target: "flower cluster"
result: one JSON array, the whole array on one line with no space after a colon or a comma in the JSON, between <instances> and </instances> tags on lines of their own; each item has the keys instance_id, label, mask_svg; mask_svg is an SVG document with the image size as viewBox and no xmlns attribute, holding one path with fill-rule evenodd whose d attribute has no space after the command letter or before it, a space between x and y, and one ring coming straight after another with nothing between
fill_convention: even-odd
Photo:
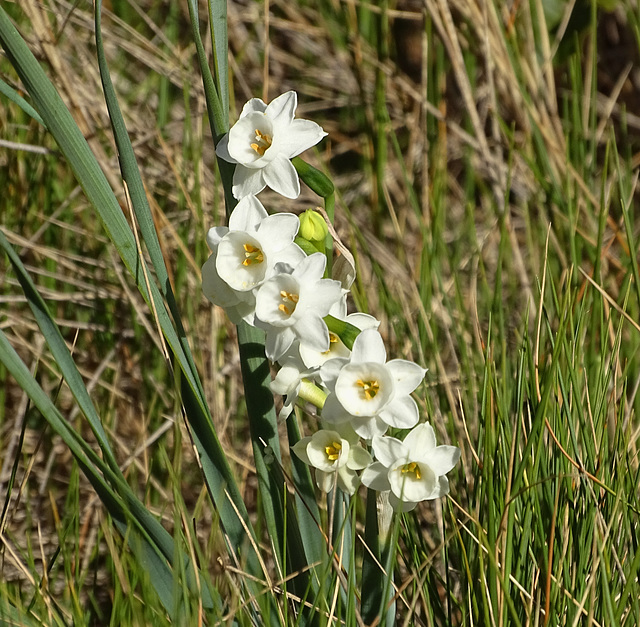
<instances>
[{"instance_id":1,"label":"flower cluster","mask_svg":"<svg viewBox=\"0 0 640 627\"><path fill-rule=\"evenodd\" d=\"M261 99L251 99L244 107L238 121L216 147L218 157L235 164L232 193L239 200L230 217L228 227L212 227L206 237L212 254L202 268L203 290L209 301L224 308L233 322L244 321L265 331L266 357L281 366L272 384L272 391L285 397L279 418L286 418L300 400L314 403L321 411L323 428L293 445L294 454L315 469L317 487L326 493L336 486L352 495L361 483L375 490L388 491L391 504L398 510L412 510L418 502L444 496L450 491L446 474L459 460L461 450L452 446L437 446L432 425L420 422L418 406L412 396L427 372L412 361L388 359L376 318L362 313L347 314L347 293L353 278L338 280L326 277L327 258L323 252L306 253L294 240L323 242L329 230L323 218L315 212L306 212L301 218L289 213L269 214L255 196L267 186L286 197L297 198L301 186L291 159L319 142L326 134L316 123L295 118L297 95L289 91L266 105ZM330 330L327 319L358 333L353 342L344 342L334 324ZM386 435L389 429L411 429L403 441Z\"/></svg>"}]
</instances>

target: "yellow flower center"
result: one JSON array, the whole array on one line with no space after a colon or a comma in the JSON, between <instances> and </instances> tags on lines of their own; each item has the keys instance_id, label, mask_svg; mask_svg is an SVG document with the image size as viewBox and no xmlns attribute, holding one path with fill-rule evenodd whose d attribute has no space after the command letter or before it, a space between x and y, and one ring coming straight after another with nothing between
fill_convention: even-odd
<instances>
[{"instance_id":1,"label":"yellow flower center","mask_svg":"<svg viewBox=\"0 0 640 627\"><path fill-rule=\"evenodd\" d=\"M245 258L241 265L246 266L250 266L256 264L262 263L264 259L263 252L258 248L250 244L244 244L243 246L245 253Z\"/></svg>"},{"instance_id":2,"label":"yellow flower center","mask_svg":"<svg viewBox=\"0 0 640 627\"><path fill-rule=\"evenodd\" d=\"M411 462L404 465L401 470L401 474L414 474L416 479L421 480L421 473L419 464L415 462Z\"/></svg>"},{"instance_id":3,"label":"yellow flower center","mask_svg":"<svg viewBox=\"0 0 640 627\"><path fill-rule=\"evenodd\" d=\"M281 312L287 315L291 315L295 310L297 304L299 300L299 295L297 294L290 293L284 290L280 290L280 295L283 301L278 307Z\"/></svg>"},{"instance_id":4,"label":"yellow flower center","mask_svg":"<svg viewBox=\"0 0 640 627\"><path fill-rule=\"evenodd\" d=\"M377 380L364 381L360 379L355 382L362 390L363 397L367 400L372 400L376 396L380 389L380 386Z\"/></svg>"},{"instance_id":5,"label":"yellow flower center","mask_svg":"<svg viewBox=\"0 0 640 627\"><path fill-rule=\"evenodd\" d=\"M272 144L272 137L266 133L262 133L259 129L255 129L255 142L250 145L253 150L260 156L263 156L266 151Z\"/></svg>"},{"instance_id":6,"label":"yellow flower center","mask_svg":"<svg viewBox=\"0 0 640 627\"><path fill-rule=\"evenodd\" d=\"M334 441L332 444L325 447L325 451L327 458L331 461L336 461L339 457L342 446L341 443Z\"/></svg>"},{"instance_id":7,"label":"yellow flower center","mask_svg":"<svg viewBox=\"0 0 640 627\"><path fill-rule=\"evenodd\" d=\"M332 345L338 342L339 341L339 337L335 334L333 332L329 332L329 334L330 346L328 350L321 353L323 355L327 355L331 353L332 349Z\"/></svg>"}]
</instances>

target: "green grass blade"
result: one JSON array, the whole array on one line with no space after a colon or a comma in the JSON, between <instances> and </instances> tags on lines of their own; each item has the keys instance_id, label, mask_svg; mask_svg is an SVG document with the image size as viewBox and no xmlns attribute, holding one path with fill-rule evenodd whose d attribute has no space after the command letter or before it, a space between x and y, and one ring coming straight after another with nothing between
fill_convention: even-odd
<instances>
[{"instance_id":1,"label":"green grass blade","mask_svg":"<svg viewBox=\"0 0 640 627\"><path fill-rule=\"evenodd\" d=\"M198 62L202 78L210 128L216 145L222 136L229 130L228 110L228 103L224 105L217 90L216 85L208 61L200 33L198 14L198 4L196 0L188 0L188 5L191 22L193 39L196 46ZM232 182L235 166L221 159L217 160L222 182L225 192L225 198L227 217L231 213L237 202L232 193ZM217 60L226 64L226 50L223 57L216 50ZM224 2L226 11L226 0L216 0L216 2ZM214 36L221 37L218 32L214 32ZM222 45L219 40L215 46Z\"/></svg>"},{"instance_id":2,"label":"green grass blade","mask_svg":"<svg viewBox=\"0 0 640 627\"><path fill-rule=\"evenodd\" d=\"M53 86L2 8L0 6L0 42L50 131L67 159L86 195L98 212L108 235L116 247L129 271L135 279L141 293L147 302L153 300L159 323L174 357L174 365L182 371L181 382L184 406L194 435L194 442L201 460L207 486L219 512L231 550L237 551L245 545L246 535L245 529L252 529L247 512L236 482L215 432L210 414L205 402L200 384L190 367L156 285L151 281L148 288L141 267L145 262L137 253L134 236L108 183L79 129ZM260 576L259 560L253 549L249 549L246 566L253 575Z\"/></svg>"},{"instance_id":3,"label":"green grass blade","mask_svg":"<svg viewBox=\"0 0 640 627\"><path fill-rule=\"evenodd\" d=\"M105 57L101 25L101 13L102 1L98 0L94 7L94 14L96 37L97 58L106 101L118 152L118 157L123 178L126 183L135 215L162 293L167 302L177 328L184 353L193 372L196 371L188 344L162 252L144 187L134 152L117 99ZM200 381L196 376L196 382Z\"/></svg>"},{"instance_id":4,"label":"green grass blade","mask_svg":"<svg viewBox=\"0 0 640 627\"><path fill-rule=\"evenodd\" d=\"M108 475L110 470L91 449L66 422L60 413L36 381L9 342L4 333L0 331L0 360L5 366L20 386L27 394L42 415L70 449L81 468L112 517L120 523L121 530L127 526L127 510L122 500L105 479L103 473ZM141 552L147 560L152 560L156 568L152 580L163 604L168 612L172 613L174 605L173 597L163 596L169 580L169 591L173 588L173 576L166 559L161 557L162 553L150 540L144 529L139 527L143 537L138 536L137 544L131 545L135 552ZM112 474L111 479L112 483L116 483L117 479ZM137 520L134 514L132 521Z\"/></svg>"},{"instance_id":5,"label":"green grass blade","mask_svg":"<svg viewBox=\"0 0 640 627\"><path fill-rule=\"evenodd\" d=\"M215 73L215 82L222 109L224 115L228 115L229 107L229 87L228 64L227 56L228 52L227 15L227 4L226 0L208 0L209 17L214 55Z\"/></svg>"},{"instance_id":6,"label":"green grass blade","mask_svg":"<svg viewBox=\"0 0 640 627\"><path fill-rule=\"evenodd\" d=\"M90 398L83 380L79 372L63 338L49 311L47 306L37 290L20 259L8 242L2 230L0 230L0 246L7 254L38 324L61 371L73 395L88 421L108 464L114 471L119 472L118 465L99 417Z\"/></svg>"},{"instance_id":7,"label":"green grass blade","mask_svg":"<svg viewBox=\"0 0 640 627\"><path fill-rule=\"evenodd\" d=\"M0 80L0 93L4 95L21 109L28 115L37 121L45 127L45 123L35 109L14 89L1 79Z\"/></svg>"}]
</instances>

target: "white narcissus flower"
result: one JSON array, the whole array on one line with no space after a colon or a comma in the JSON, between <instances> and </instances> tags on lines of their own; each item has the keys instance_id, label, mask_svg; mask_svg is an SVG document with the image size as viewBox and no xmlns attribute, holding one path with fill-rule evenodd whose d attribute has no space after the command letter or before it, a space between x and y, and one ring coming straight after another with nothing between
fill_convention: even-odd
<instances>
[{"instance_id":1,"label":"white narcissus flower","mask_svg":"<svg viewBox=\"0 0 640 627\"><path fill-rule=\"evenodd\" d=\"M311 385L310 380L314 378L317 374L317 368L307 369L302 361L300 357L298 348L299 346L298 342L295 342L279 360L280 369L271 383L270 388L273 393L285 397L282 408L279 413L278 418L281 420L285 419L291 414L298 399L301 389L304 384Z\"/></svg>"},{"instance_id":2,"label":"white narcissus flower","mask_svg":"<svg viewBox=\"0 0 640 627\"><path fill-rule=\"evenodd\" d=\"M342 341L335 333L330 332L330 347L328 351L320 352L314 350L307 346L300 346L300 355L304 363L308 368L320 366L330 359L339 358L348 358L351 352ZM347 310L346 295L330 308L329 314L338 320L345 321L362 330L369 328L373 328L377 329L380 323L372 316L365 314L359 312L347 315Z\"/></svg>"},{"instance_id":3,"label":"white narcissus flower","mask_svg":"<svg viewBox=\"0 0 640 627\"><path fill-rule=\"evenodd\" d=\"M260 98L253 98L246 103L237 122L220 141L215 149L218 156L226 161L236 164L233 180L232 194L237 198L257 194L267 186L288 198L297 198L300 192L298 175L290 160L304 151L318 143L326 134L319 125L312 121L294 118L298 95L292 90L276 98L267 106Z\"/></svg>"},{"instance_id":4,"label":"white narcissus flower","mask_svg":"<svg viewBox=\"0 0 640 627\"><path fill-rule=\"evenodd\" d=\"M306 255L294 242L299 224L296 216L287 212L269 216L260 201L252 195L240 200L229 218L229 227L213 227L206 236L212 254L202 268L203 291L210 301L224 308L232 321L236 323L243 319L252 324L255 310L255 289L271 276L276 263L281 262L297 265Z\"/></svg>"},{"instance_id":5,"label":"white narcissus flower","mask_svg":"<svg viewBox=\"0 0 640 627\"><path fill-rule=\"evenodd\" d=\"M426 370L411 361L397 359L386 362L386 351L380 334L374 329L366 329L356 337L350 359L333 359L325 363L320 370L321 378L330 392L322 411L323 419L333 423L349 422L359 436L369 440L386 432L388 427L411 428L417 424L419 419L418 407L410 395L424 378Z\"/></svg>"},{"instance_id":6,"label":"white narcissus flower","mask_svg":"<svg viewBox=\"0 0 640 627\"><path fill-rule=\"evenodd\" d=\"M449 493L449 483L446 475L456 464L460 457L460 448L453 446L441 445L437 447L434 430L428 422L417 426L401 441L393 437L375 436L372 441L372 448L377 461L366 468L361 477L362 483L372 489L379 491L390 491L390 501L394 508L409 511L415 508L418 502L439 498Z\"/></svg>"},{"instance_id":7,"label":"white narcissus flower","mask_svg":"<svg viewBox=\"0 0 640 627\"><path fill-rule=\"evenodd\" d=\"M302 461L315 468L316 482L319 489L326 493L332 489L336 481L341 490L351 495L355 493L360 482L356 471L364 469L371 464L372 460L370 453L361 446L357 435L345 425L339 430L321 430L308 437L303 438L293 446L293 450Z\"/></svg>"},{"instance_id":8,"label":"white narcissus flower","mask_svg":"<svg viewBox=\"0 0 640 627\"><path fill-rule=\"evenodd\" d=\"M314 253L304 259L294 268L286 264L276 264L275 275L263 283L256 293L256 325L266 331L266 355L272 361L278 361L298 338L301 345L306 344L320 351L327 351L330 345L329 334L326 324L322 318L327 315L332 305L341 297L343 292L339 282L329 279L322 279L327 259L322 253Z\"/></svg>"}]
</instances>

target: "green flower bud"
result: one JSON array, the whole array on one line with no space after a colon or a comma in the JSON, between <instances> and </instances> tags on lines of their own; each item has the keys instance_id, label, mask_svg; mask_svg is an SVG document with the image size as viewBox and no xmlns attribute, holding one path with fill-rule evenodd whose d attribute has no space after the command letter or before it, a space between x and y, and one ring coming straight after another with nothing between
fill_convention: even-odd
<instances>
[{"instance_id":1,"label":"green flower bud","mask_svg":"<svg viewBox=\"0 0 640 627\"><path fill-rule=\"evenodd\" d=\"M300 226L298 236L310 242L324 242L328 233L328 229L324 218L317 212L311 209L309 209L299 216Z\"/></svg>"}]
</instances>

